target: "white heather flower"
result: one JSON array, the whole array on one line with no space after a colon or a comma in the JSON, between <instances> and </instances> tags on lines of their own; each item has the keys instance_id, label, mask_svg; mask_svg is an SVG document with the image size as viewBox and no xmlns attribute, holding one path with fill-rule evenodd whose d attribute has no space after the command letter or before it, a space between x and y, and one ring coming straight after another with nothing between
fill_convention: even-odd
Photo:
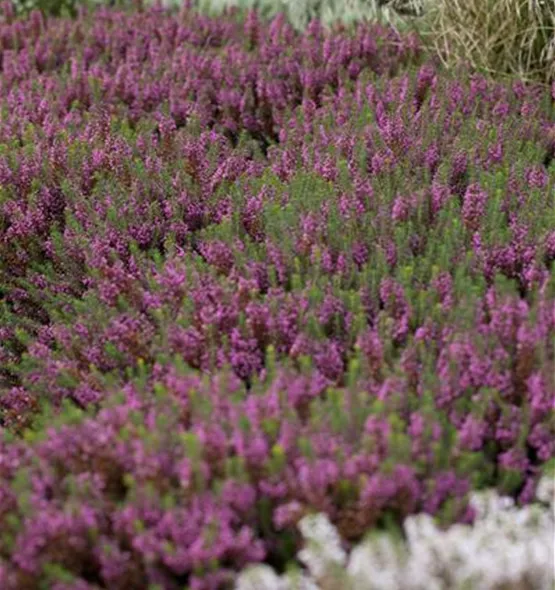
<instances>
[{"instance_id":1,"label":"white heather flower","mask_svg":"<svg viewBox=\"0 0 555 590\"><path fill-rule=\"evenodd\" d=\"M321 514L305 516L299 523L299 528L305 540L305 547L298 555L299 559L309 568L311 575L317 579L321 578L335 568L345 565L347 558L346 554L341 545L341 540L339 534L326 515Z\"/></svg>"},{"instance_id":2,"label":"white heather flower","mask_svg":"<svg viewBox=\"0 0 555 590\"><path fill-rule=\"evenodd\" d=\"M401 584L406 557L402 552L402 548L398 546L390 536L391 535L372 536L352 551L347 569L355 590L386 590L399 588Z\"/></svg>"},{"instance_id":3,"label":"white heather flower","mask_svg":"<svg viewBox=\"0 0 555 590\"><path fill-rule=\"evenodd\" d=\"M283 582L270 566L263 565L258 565L254 566L250 566L243 571L238 578L236 586L236 590L284 590Z\"/></svg>"},{"instance_id":4,"label":"white heather flower","mask_svg":"<svg viewBox=\"0 0 555 590\"><path fill-rule=\"evenodd\" d=\"M283 583L284 584L283 589L286 590L321 590L320 586L313 580L309 577L304 574L305 573L296 572L294 573L289 573L282 577Z\"/></svg>"},{"instance_id":5,"label":"white heather flower","mask_svg":"<svg viewBox=\"0 0 555 590\"><path fill-rule=\"evenodd\" d=\"M236 583L235 590L321 590L319 586L311 579L301 572L291 572L280 577L268 566L260 564L245 569L238 577Z\"/></svg>"},{"instance_id":6,"label":"white heather flower","mask_svg":"<svg viewBox=\"0 0 555 590\"><path fill-rule=\"evenodd\" d=\"M413 571L428 570L431 575L444 580L444 588L461 588L466 585L479 590L490 590L497 586L516 584L526 579L537 589L549 588L549 565L553 552L553 517L549 512L537 506L529 506L519 509L509 498L501 498L492 492L473 495L472 502L478 513L474 526L454 525L444 532L438 530L429 516L421 515L406 519L405 526L411 558L409 566Z\"/></svg>"},{"instance_id":7,"label":"white heather flower","mask_svg":"<svg viewBox=\"0 0 555 590\"><path fill-rule=\"evenodd\" d=\"M352 550L347 564L338 533L324 514L311 516L301 520L300 529L306 541L305 547L299 554L299 560L308 565L312 580L301 573L279 577L260 578L261 586L238 586L237 590L310 590L441 590L482 590L532 588L536 590L554 590L554 573L555 483L552 477L541 480L536 497L549 507L540 504L518 507L510 498L503 498L491 491L473 494L470 501L477 510L477 518L472 526L456 524L444 531L437 528L433 518L425 513L406 518L404 526L407 541L397 542L389 534L375 534ZM343 576L337 585L327 585L323 579L338 568L343 570Z\"/></svg>"},{"instance_id":8,"label":"white heather flower","mask_svg":"<svg viewBox=\"0 0 555 590\"><path fill-rule=\"evenodd\" d=\"M488 490L484 492L475 492L470 495L470 503L473 505L477 512L477 520L482 520L491 514L497 513L500 511L508 510L514 506L514 502L512 498L498 496L495 491Z\"/></svg>"},{"instance_id":9,"label":"white heather flower","mask_svg":"<svg viewBox=\"0 0 555 590\"><path fill-rule=\"evenodd\" d=\"M539 482L536 494L537 499L551 506L555 506L555 474L551 474L553 475L543 477Z\"/></svg>"}]
</instances>

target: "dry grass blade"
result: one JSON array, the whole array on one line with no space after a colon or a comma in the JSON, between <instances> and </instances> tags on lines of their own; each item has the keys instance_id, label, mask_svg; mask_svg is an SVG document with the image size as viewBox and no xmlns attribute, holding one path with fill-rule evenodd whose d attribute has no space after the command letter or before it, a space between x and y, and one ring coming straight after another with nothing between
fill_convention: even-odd
<instances>
[{"instance_id":1,"label":"dry grass blade","mask_svg":"<svg viewBox=\"0 0 555 590\"><path fill-rule=\"evenodd\" d=\"M497 75L518 75L524 78L548 84L555 78L555 3L544 0L460 0L435 0L428 8L421 35L436 51L445 65L451 66L462 61L468 61L474 68Z\"/></svg>"}]
</instances>

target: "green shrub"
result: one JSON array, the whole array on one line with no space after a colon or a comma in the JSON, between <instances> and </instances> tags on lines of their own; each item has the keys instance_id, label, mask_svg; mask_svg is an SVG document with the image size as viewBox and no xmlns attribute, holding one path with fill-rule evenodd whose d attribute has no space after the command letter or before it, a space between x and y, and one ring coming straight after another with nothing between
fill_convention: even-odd
<instances>
[{"instance_id":1,"label":"green shrub","mask_svg":"<svg viewBox=\"0 0 555 590\"><path fill-rule=\"evenodd\" d=\"M103 0L10 0L14 10L15 14L19 16L24 16L35 10L41 11L44 15L57 17L64 16L75 16L79 5L84 5L91 6L103 4Z\"/></svg>"}]
</instances>

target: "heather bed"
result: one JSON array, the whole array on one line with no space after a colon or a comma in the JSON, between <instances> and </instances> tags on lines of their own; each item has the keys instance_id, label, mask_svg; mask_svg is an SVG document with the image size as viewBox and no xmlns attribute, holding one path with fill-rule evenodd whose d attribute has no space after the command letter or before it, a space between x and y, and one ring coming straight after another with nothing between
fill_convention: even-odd
<instances>
[{"instance_id":1,"label":"heather bed","mask_svg":"<svg viewBox=\"0 0 555 590\"><path fill-rule=\"evenodd\" d=\"M553 410L555 310L554 93L517 82L498 85L479 76L443 74L412 38L382 27L324 30L315 22L301 35L280 18L261 24L252 12L243 23L235 13L213 20L184 10L176 16L154 8L138 13L101 9L73 20L31 17L0 24L0 414L3 438L0 455L0 588L226 588L248 563L263 561L282 571L302 545L297 523L306 513L326 512L349 549L370 529L400 526L407 516L426 511L442 525L472 521L471 491L492 487L524 504L532 501L543 469L555 454Z\"/></svg>"}]
</instances>

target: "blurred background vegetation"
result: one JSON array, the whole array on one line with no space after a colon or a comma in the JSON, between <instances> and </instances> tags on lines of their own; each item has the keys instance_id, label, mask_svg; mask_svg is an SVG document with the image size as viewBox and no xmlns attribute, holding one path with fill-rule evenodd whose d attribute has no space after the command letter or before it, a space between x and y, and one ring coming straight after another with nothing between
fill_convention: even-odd
<instances>
[{"instance_id":1,"label":"blurred background vegetation","mask_svg":"<svg viewBox=\"0 0 555 590\"><path fill-rule=\"evenodd\" d=\"M340 21L347 25L362 21L378 22L391 25L400 32L413 31L440 59L447 68L464 62L474 69L491 77L517 77L522 80L550 84L555 81L555 0L189 0L190 4L206 14L217 15L232 5L244 11L255 7L264 18L269 18L283 11L295 28L302 30L313 18L318 18L328 27ZM23 16L36 8L49 16L75 15L80 5L92 6L106 4L127 7L160 1L166 6L178 9L182 0L11 0L17 14Z\"/></svg>"}]
</instances>

